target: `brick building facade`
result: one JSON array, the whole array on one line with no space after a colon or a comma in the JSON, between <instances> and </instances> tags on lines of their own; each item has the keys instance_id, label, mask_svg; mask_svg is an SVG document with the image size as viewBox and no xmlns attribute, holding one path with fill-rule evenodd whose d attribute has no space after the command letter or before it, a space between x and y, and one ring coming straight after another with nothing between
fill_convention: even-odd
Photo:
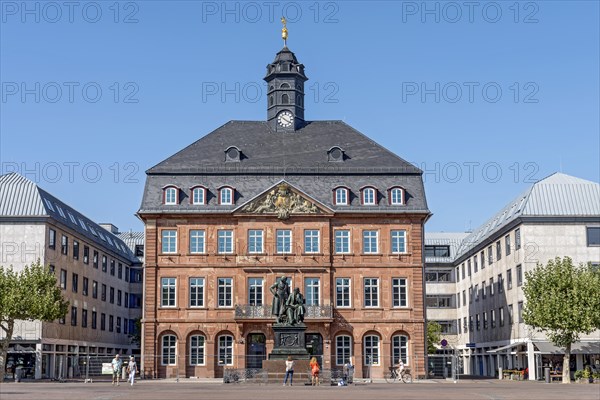
<instances>
[{"instance_id":1,"label":"brick building facade","mask_svg":"<svg viewBox=\"0 0 600 400\"><path fill-rule=\"evenodd\" d=\"M146 373L162 377L219 377L227 367L259 368L273 348L273 341L270 288L281 275L290 278L292 288L300 288L306 299L307 350L320 358L323 368L340 368L351 357L358 376L380 377L401 357L418 376L425 375L425 319L423 299L423 226L429 215L420 170L341 121L304 121L304 67L286 46L267 67L268 101L267 121L231 121L148 170L139 216L145 222L145 295L142 325L142 367Z\"/></svg>"}]
</instances>

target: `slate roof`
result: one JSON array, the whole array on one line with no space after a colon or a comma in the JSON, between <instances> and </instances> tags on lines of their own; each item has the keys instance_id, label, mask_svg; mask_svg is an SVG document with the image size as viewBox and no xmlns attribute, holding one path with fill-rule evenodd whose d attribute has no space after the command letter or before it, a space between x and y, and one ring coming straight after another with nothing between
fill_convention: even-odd
<instances>
[{"instance_id":1,"label":"slate roof","mask_svg":"<svg viewBox=\"0 0 600 400\"><path fill-rule=\"evenodd\" d=\"M133 254L123 241L68 205L39 187L37 184L17 173L11 173L0 176L0 220L7 218L44 217L49 217L77 232L99 246L116 253L127 260L137 261Z\"/></svg>"},{"instance_id":2,"label":"slate roof","mask_svg":"<svg viewBox=\"0 0 600 400\"><path fill-rule=\"evenodd\" d=\"M422 213L429 214L422 179L422 171L370 139L342 121L313 121L294 133L272 132L268 123L260 121L231 121L146 171L147 177L140 213L228 213L282 180L337 212L396 213ZM360 205L360 188L371 185L378 189L379 204L375 206ZM234 186L236 194L235 205L217 205L218 188L225 185ZM191 188L196 185L202 185L208 188L208 205L192 205L189 198ZM334 206L333 201L333 189L338 186L347 186L351 191L350 206ZM163 205L163 187L173 184L180 188L180 205ZM401 206L389 206L388 189L394 186L404 187L406 194L406 204ZM346 157L344 162L329 162L327 153L334 145L343 148ZM242 153L242 160L238 162L226 162L224 151L231 146L236 146Z\"/></svg>"}]
</instances>

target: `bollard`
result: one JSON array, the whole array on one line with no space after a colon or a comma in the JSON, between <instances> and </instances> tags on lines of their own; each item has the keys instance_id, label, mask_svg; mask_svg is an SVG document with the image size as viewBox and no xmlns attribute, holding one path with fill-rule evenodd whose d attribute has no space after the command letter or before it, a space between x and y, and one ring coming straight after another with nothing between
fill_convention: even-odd
<instances>
[{"instance_id":1,"label":"bollard","mask_svg":"<svg viewBox=\"0 0 600 400\"><path fill-rule=\"evenodd\" d=\"M503 368L499 368L499 379L502 380L503 378Z\"/></svg>"},{"instance_id":2,"label":"bollard","mask_svg":"<svg viewBox=\"0 0 600 400\"><path fill-rule=\"evenodd\" d=\"M549 367L545 367L544 369L545 383L551 383L550 376L550 369Z\"/></svg>"}]
</instances>

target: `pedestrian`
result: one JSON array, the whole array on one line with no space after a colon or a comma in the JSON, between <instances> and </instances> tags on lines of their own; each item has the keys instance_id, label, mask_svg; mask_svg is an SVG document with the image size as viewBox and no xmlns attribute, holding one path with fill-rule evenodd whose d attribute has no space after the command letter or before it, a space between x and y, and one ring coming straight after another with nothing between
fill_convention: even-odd
<instances>
[{"instance_id":1,"label":"pedestrian","mask_svg":"<svg viewBox=\"0 0 600 400\"><path fill-rule=\"evenodd\" d=\"M353 373L354 367L350 359L347 359L347 360L343 367L344 381L347 383L352 383L353 377Z\"/></svg>"},{"instance_id":2,"label":"pedestrian","mask_svg":"<svg viewBox=\"0 0 600 400\"><path fill-rule=\"evenodd\" d=\"M137 369L137 364L136 364L134 356L130 356L129 362L127 367L127 371L129 375L128 380L131 384L131 386L133 386Z\"/></svg>"},{"instance_id":3,"label":"pedestrian","mask_svg":"<svg viewBox=\"0 0 600 400\"><path fill-rule=\"evenodd\" d=\"M319 374L320 368L317 360L316 357L312 357L309 364L311 369L311 382L313 386L318 386L319 384Z\"/></svg>"},{"instance_id":4,"label":"pedestrian","mask_svg":"<svg viewBox=\"0 0 600 400\"><path fill-rule=\"evenodd\" d=\"M115 385L115 381L117 386L119 386L119 383L122 365L122 361L119 354L116 354L114 359L113 359L111 363L113 372L112 383L113 387Z\"/></svg>"},{"instance_id":5,"label":"pedestrian","mask_svg":"<svg viewBox=\"0 0 600 400\"><path fill-rule=\"evenodd\" d=\"M286 386L287 381L289 376L290 380L290 386L294 385L293 384L294 364L294 362L291 355L289 355L285 363L286 367L286 371L285 378L282 386Z\"/></svg>"}]
</instances>

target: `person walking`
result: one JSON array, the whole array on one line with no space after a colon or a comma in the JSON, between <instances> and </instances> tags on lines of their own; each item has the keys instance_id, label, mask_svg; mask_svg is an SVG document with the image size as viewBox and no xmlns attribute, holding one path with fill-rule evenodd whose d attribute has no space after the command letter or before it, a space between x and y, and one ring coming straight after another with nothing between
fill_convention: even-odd
<instances>
[{"instance_id":1,"label":"person walking","mask_svg":"<svg viewBox=\"0 0 600 400\"><path fill-rule=\"evenodd\" d=\"M128 383L129 381L132 387L133 386L137 369L137 364L136 364L134 356L132 356L134 355L130 356L129 362L127 367L127 371L129 375L128 379Z\"/></svg>"},{"instance_id":2,"label":"person walking","mask_svg":"<svg viewBox=\"0 0 600 400\"><path fill-rule=\"evenodd\" d=\"M311 369L311 382L313 386L318 386L319 384L319 376L320 368L317 360L316 357L312 357L309 364Z\"/></svg>"},{"instance_id":3,"label":"person walking","mask_svg":"<svg viewBox=\"0 0 600 400\"><path fill-rule=\"evenodd\" d=\"M294 362L291 355L289 355L285 363L286 367L286 371L285 378L282 386L286 386L287 381L289 376L290 380L290 386L294 385L293 384L294 364Z\"/></svg>"},{"instance_id":4,"label":"person walking","mask_svg":"<svg viewBox=\"0 0 600 400\"><path fill-rule=\"evenodd\" d=\"M119 386L119 383L122 366L122 361L119 354L116 354L114 359L113 359L111 363L113 372L112 383L113 387L115 385L115 381L117 386Z\"/></svg>"}]
</instances>

